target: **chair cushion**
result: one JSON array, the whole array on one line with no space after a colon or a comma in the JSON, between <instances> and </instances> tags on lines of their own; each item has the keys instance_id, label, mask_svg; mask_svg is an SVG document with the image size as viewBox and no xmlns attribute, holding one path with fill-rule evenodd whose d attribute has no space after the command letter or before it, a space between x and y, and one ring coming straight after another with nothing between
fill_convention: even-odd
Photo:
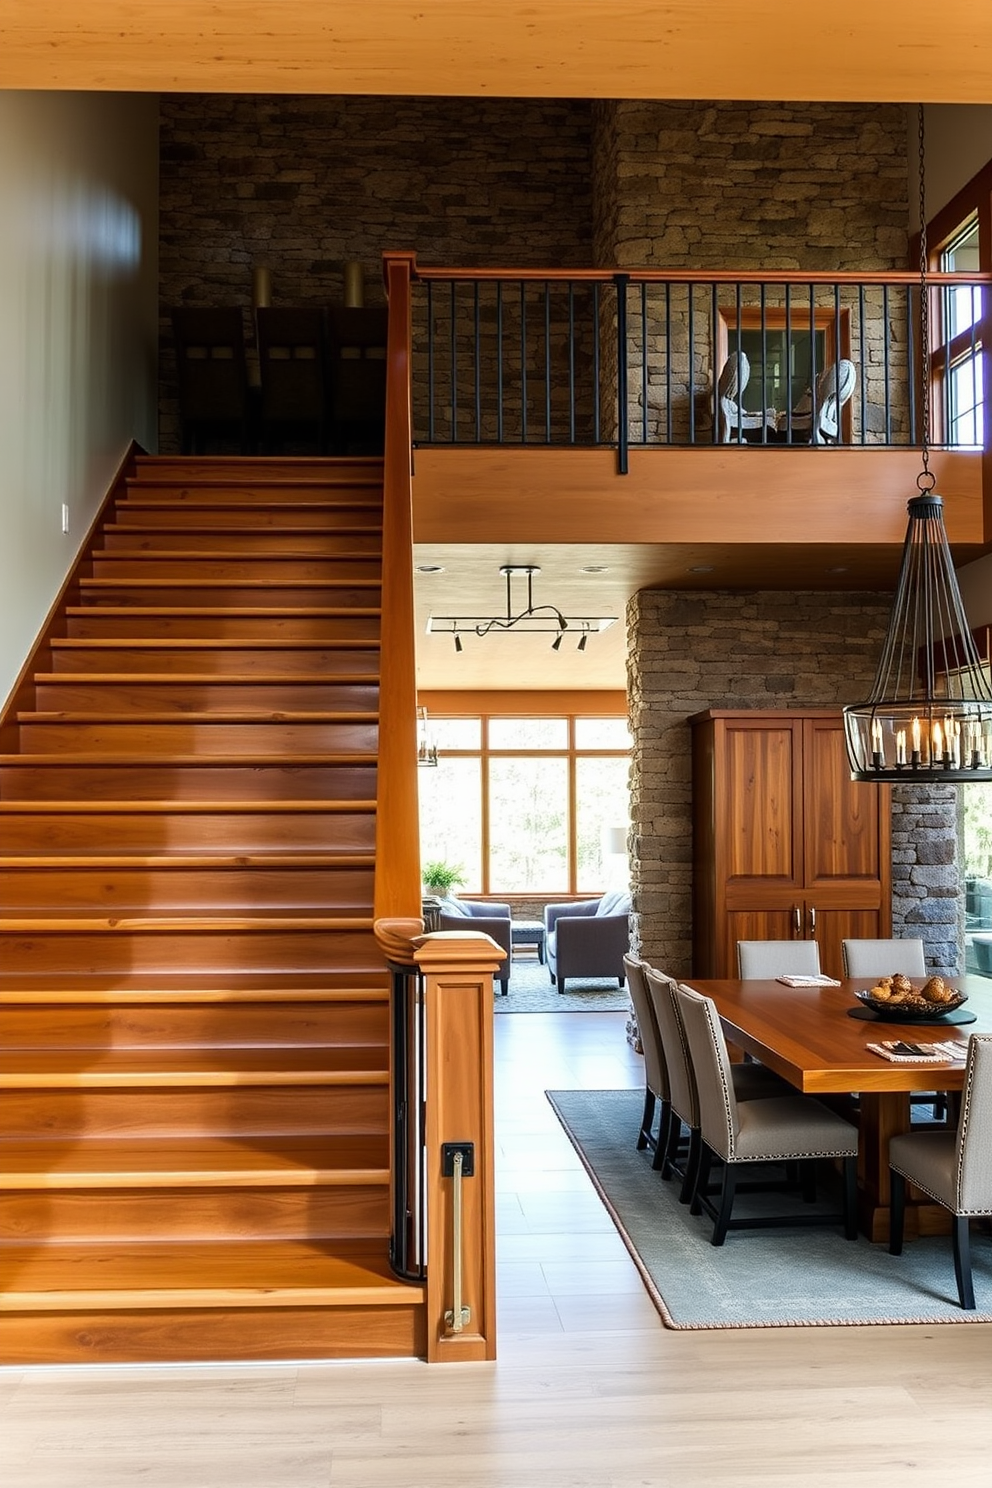
<instances>
[{"instance_id":1,"label":"chair cushion","mask_svg":"<svg viewBox=\"0 0 992 1488\"><path fill-rule=\"evenodd\" d=\"M595 912L596 916L616 915L630 912L630 897L625 891L610 891L603 895Z\"/></svg>"},{"instance_id":2,"label":"chair cushion","mask_svg":"<svg viewBox=\"0 0 992 1488\"><path fill-rule=\"evenodd\" d=\"M857 1155L858 1133L856 1128L814 1099L798 1095L779 1098L746 1100L738 1106L739 1128L730 1161L743 1161Z\"/></svg>"}]
</instances>

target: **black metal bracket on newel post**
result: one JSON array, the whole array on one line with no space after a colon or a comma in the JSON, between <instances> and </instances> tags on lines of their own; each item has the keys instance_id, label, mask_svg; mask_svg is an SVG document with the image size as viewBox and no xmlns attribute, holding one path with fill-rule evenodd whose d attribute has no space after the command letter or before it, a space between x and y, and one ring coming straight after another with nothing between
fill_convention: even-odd
<instances>
[{"instance_id":1,"label":"black metal bracket on newel post","mask_svg":"<svg viewBox=\"0 0 992 1488\"><path fill-rule=\"evenodd\" d=\"M612 276L616 291L617 363L616 375L617 387L617 470L620 475L628 474L628 445L629 441L628 420L627 312L627 290L630 275L619 273Z\"/></svg>"}]
</instances>

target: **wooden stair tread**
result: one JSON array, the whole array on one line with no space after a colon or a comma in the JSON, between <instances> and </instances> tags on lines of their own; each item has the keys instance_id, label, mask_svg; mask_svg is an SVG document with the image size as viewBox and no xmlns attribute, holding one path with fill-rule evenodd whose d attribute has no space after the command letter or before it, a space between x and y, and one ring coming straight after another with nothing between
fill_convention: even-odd
<instances>
[{"instance_id":1,"label":"wooden stair tread","mask_svg":"<svg viewBox=\"0 0 992 1488\"><path fill-rule=\"evenodd\" d=\"M0 1191L56 1188L225 1186L389 1185L388 1135L323 1134L291 1137L270 1135L110 1138L0 1139Z\"/></svg>"},{"instance_id":2,"label":"wooden stair tread","mask_svg":"<svg viewBox=\"0 0 992 1488\"><path fill-rule=\"evenodd\" d=\"M6 1089L45 1088L165 1088L173 1086L221 1087L259 1085L380 1085L389 1081L388 1051L374 1045L251 1046L226 1044L217 1047L157 1046L69 1049L25 1049L0 1051L0 1085Z\"/></svg>"},{"instance_id":3,"label":"wooden stair tread","mask_svg":"<svg viewBox=\"0 0 992 1488\"><path fill-rule=\"evenodd\" d=\"M350 617L354 614L354 608L349 606L216 606L194 605L145 606L131 605L79 605L66 607L67 616L84 620L101 619L191 618L198 617L210 618L319 619ZM364 581L356 581L356 587L381 587ZM130 644L130 637L118 637L118 643Z\"/></svg>"},{"instance_id":4,"label":"wooden stair tread","mask_svg":"<svg viewBox=\"0 0 992 1488\"><path fill-rule=\"evenodd\" d=\"M148 767L151 761L156 769L171 768L235 766L242 767L279 767L291 772L295 766L317 765L327 767L348 766L376 766L376 752L342 752L334 751L285 754L259 753L174 754L166 752L127 754L105 751L0 754L0 768L52 766L74 769L101 766L126 767ZM310 809L375 810L374 799L310 802ZM273 809L277 802L230 802L216 801L213 809ZM173 809L209 809L209 803L162 801L160 805ZM7 801L0 804L12 807L33 804L28 802ZM71 798L61 801L61 806L80 809ZM36 803L49 809L58 803ZM111 807L114 803L109 801L93 805ZM230 715L222 721L231 722Z\"/></svg>"},{"instance_id":5,"label":"wooden stair tread","mask_svg":"<svg viewBox=\"0 0 992 1488\"><path fill-rule=\"evenodd\" d=\"M170 931L237 931L260 932L277 930L314 931L372 930L372 916L339 916L330 911L322 915L292 910L280 911L269 908L259 914L219 915L208 910L156 915L120 916L86 916L70 910L61 915L57 909L41 916L7 914L0 908L0 933L102 933L123 934L144 931L159 933Z\"/></svg>"},{"instance_id":6,"label":"wooden stair tread","mask_svg":"<svg viewBox=\"0 0 992 1488\"><path fill-rule=\"evenodd\" d=\"M287 561L296 558L310 562L332 562L345 558L352 562L381 562L381 550L364 549L356 551L345 549L339 552L317 553L305 549L249 552L235 549L159 549L145 550L128 548L110 549L96 547L92 553L93 560L101 562L114 562L175 561L179 563L202 562L262 563Z\"/></svg>"},{"instance_id":7,"label":"wooden stair tread","mask_svg":"<svg viewBox=\"0 0 992 1488\"><path fill-rule=\"evenodd\" d=\"M336 639L300 638L289 641L281 638L229 638L109 637L105 638L59 637L50 641L53 652L70 652L74 650L117 650L132 649L149 651L182 649L192 652L204 651L269 650L277 652L291 650L376 649L381 644L378 639ZM348 609L345 613L350 616L373 617L381 612L374 607L361 610Z\"/></svg>"},{"instance_id":8,"label":"wooden stair tread","mask_svg":"<svg viewBox=\"0 0 992 1488\"><path fill-rule=\"evenodd\" d=\"M283 673L259 674L252 673L211 675L200 672L181 673L141 672L66 672L35 673L33 679L36 685L66 686L119 684L125 688L135 684L161 687L210 686L243 686L262 687L279 685L330 686L377 686L380 680L380 673L328 673L310 672L296 676Z\"/></svg>"},{"instance_id":9,"label":"wooden stair tread","mask_svg":"<svg viewBox=\"0 0 992 1488\"><path fill-rule=\"evenodd\" d=\"M30 870L50 868L187 870L192 869L230 870L255 869L372 867L375 861L374 853L339 852L323 850L283 850L219 853L206 849L200 852L188 850L181 852L153 854L111 854L103 853L81 854L61 854L44 851L28 854L0 854L0 870L25 869Z\"/></svg>"},{"instance_id":10,"label":"wooden stair tread","mask_svg":"<svg viewBox=\"0 0 992 1488\"><path fill-rule=\"evenodd\" d=\"M381 533L381 523L350 523L327 527L296 525L286 522L260 528L257 522L244 521L229 521L212 525L191 526L178 523L130 523L119 521L106 521L101 530L103 534L121 534L146 536L167 535L180 533L201 536L242 533L258 535L262 532L268 537L295 537L299 536L335 538L345 536ZM251 509L227 508L233 515L241 510L246 518Z\"/></svg>"},{"instance_id":11,"label":"wooden stair tread","mask_svg":"<svg viewBox=\"0 0 992 1488\"><path fill-rule=\"evenodd\" d=\"M217 578L210 581L212 590L221 590L225 588L250 589L256 588L266 593L276 589L297 589L301 587L319 591L329 591L345 588L381 588L381 580L377 578L341 578L327 577L302 580L273 578L257 579L247 578L235 580ZM129 579L94 577L80 577L80 589L97 591L126 587L147 590L176 588L176 580L154 576Z\"/></svg>"},{"instance_id":12,"label":"wooden stair tread","mask_svg":"<svg viewBox=\"0 0 992 1488\"><path fill-rule=\"evenodd\" d=\"M65 798L58 800L0 800L0 815L91 814L125 815L144 814L254 814L293 813L305 814L376 813L375 799L337 800L216 800L176 801L169 799L102 800ZM28 756L0 756L0 766L11 764L80 765L80 757L60 755ZM120 765L147 765L148 757L85 756L85 763ZM295 758L293 763L358 764L370 757L319 756ZM238 765L260 765L285 763L283 757L237 756ZM167 763L173 766L202 763L202 757L159 756L155 757L157 766ZM222 755L213 759L220 764L228 763Z\"/></svg>"},{"instance_id":13,"label":"wooden stair tread","mask_svg":"<svg viewBox=\"0 0 992 1488\"><path fill-rule=\"evenodd\" d=\"M0 1004L4 1007L51 1005L155 1006L168 1004L199 1005L306 1003L386 1003L391 999L385 972L363 973L360 981L352 975L341 986L329 985L327 973L296 974L290 979L283 973L239 973L235 980L230 974L178 973L143 973L128 980L116 974L108 985L98 974L44 975L29 985L22 974L0 972Z\"/></svg>"},{"instance_id":14,"label":"wooden stair tread","mask_svg":"<svg viewBox=\"0 0 992 1488\"><path fill-rule=\"evenodd\" d=\"M409 1305L423 1300L423 1287L400 1280L391 1270L382 1243L305 1240L288 1241L258 1240L239 1241L147 1242L126 1249L84 1241L38 1247L16 1244L0 1248L0 1263L18 1286L0 1301L0 1310L8 1313L52 1308L113 1309L272 1307L301 1306Z\"/></svg>"},{"instance_id":15,"label":"wooden stair tread","mask_svg":"<svg viewBox=\"0 0 992 1488\"><path fill-rule=\"evenodd\" d=\"M306 723L310 722L377 723L379 718L378 711L356 711L304 710L288 709L226 710L175 712L136 711L132 713L114 713L104 710L90 712L80 711L20 711L15 715L17 722L35 724L60 723L141 725L146 723L165 724L180 726L191 723L203 726L259 722ZM291 765L295 759L295 755L286 757L285 763ZM205 679L201 679L202 685L209 685Z\"/></svg>"}]
</instances>

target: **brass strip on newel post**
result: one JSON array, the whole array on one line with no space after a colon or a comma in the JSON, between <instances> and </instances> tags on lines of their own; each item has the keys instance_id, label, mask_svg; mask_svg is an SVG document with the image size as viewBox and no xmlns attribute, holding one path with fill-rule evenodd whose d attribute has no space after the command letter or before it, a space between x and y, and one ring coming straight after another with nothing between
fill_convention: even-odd
<instances>
[{"instance_id":1,"label":"brass strip on newel post","mask_svg":"<svg viewBox=\"0 0 992 1488\"><path fill-rule=\"evenodd\" d=\"M425 1119L427 1238L427 1354L428 1362L490 1360L496 1357L494 1124L493 1107L493 977L506 955L490 937L471 930L429 934L413 939L414 959L423 975L426 1025ZM472 1180L460 1183L459 1247L455 1242L455 1159L460 1153L467 1178L467 1162L472 1163Z\"/></svg>"}]
</instances>

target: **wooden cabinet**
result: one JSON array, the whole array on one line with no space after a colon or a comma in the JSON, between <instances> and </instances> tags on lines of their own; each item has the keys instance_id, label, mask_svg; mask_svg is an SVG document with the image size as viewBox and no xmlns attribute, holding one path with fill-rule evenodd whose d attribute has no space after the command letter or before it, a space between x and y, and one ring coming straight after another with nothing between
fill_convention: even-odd
<instances>
[{"instance_id":1,"label":"wooden cabinet","mask_svg":"<svg viewBox=\"0 0 992 1488\"><path fill-rule=\"evenodd\" d=\"M737 939L814 939L819 943L821 967L830 975L841 976L841 940L846 937L887 937L891 932L890 805L888 787L851 781L840 713L830 709L797 712L711 710L691 718L693 749L694 896L693 971L695 976L735 977Z\"/></svg>"}]
</instances>

